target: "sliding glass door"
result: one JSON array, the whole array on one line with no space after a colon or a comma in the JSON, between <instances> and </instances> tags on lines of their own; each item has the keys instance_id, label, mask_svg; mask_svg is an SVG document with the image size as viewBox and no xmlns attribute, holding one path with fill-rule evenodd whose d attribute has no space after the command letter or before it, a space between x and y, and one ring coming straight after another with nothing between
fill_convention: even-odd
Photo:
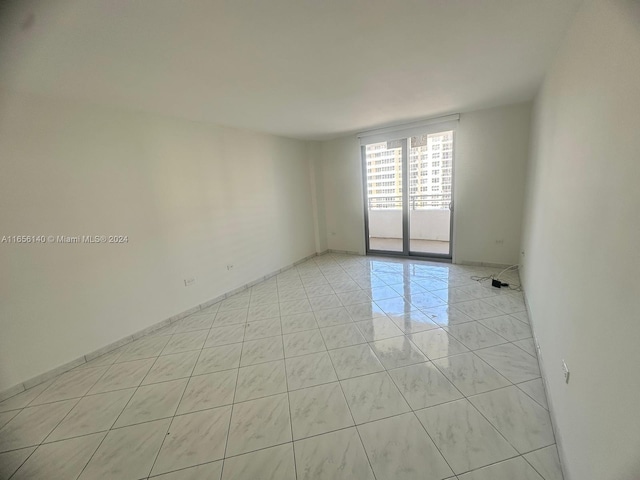
<instances>
[{"instance_id":1,"label":"sliding glass door","mask_svg":"<svg viewBox=\"0 0 640 480\"><path fill-rule=\"evenodd\" d=\"M397 137L381 141L379 135L361 138L365 200L365 218L367 253L374 253L451 258L452 254L453 176L453 160L454 130L450 128L438 129L431 127L428 132L408 135L401 132L392 132L382 136Z\"/></svg>"}]
</instances>

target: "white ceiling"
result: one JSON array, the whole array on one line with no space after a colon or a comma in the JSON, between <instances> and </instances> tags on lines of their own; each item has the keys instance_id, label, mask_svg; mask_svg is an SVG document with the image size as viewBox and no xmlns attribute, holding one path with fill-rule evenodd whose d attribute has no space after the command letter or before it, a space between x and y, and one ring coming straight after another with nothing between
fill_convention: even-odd
<instances>
[{"instance_id":1,"label":"white ceiling","mask_svg":"<svg viewBox=\"0 0 640 480\"><path fill-rule=\"evenodd\" d=\"M296 138L325 139L372 127L444 114L531 100L581 0L89 0L19 0L0 13L0 86L12 89L252 129Z\"/></svg>"}]
</instances>

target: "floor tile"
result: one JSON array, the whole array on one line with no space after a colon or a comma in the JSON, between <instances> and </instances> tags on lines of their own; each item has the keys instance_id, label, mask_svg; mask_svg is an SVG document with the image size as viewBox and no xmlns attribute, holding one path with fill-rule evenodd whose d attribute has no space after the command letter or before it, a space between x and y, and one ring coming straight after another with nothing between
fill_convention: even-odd
<instances>
[{"instance_id":1,"label":"floor tile","mask_svg":"<svg viewBox=\"0 0 640 480\"><path fill-rule=\"evenodd\" d=\"M347 309L343 307L338 308L332 308L321 310L315 311L314 313L317 323L320 328L343 324L347 324L353 321Z\"/></svg>"},{"instance_id":2,"label":"floor tile","mask_svg":"<svg viewBox=\"0 0 640 480\"><path fill-rule=\"evenodd\" d=\"M285 365L283 359L271 362L263 363L240 368L238 374L235 397L235 402L240 402L288 391L285 370Z\"/></svg>"},{"instance_id":3,"label":"floor tile","mask_svg":"<svg viewBox=\"0 0 640 480\"><path fill-rule=\"evenodd\" d=\"M440 480L451 476L452 472L448 465L413 413L401 415L357 426L377 480L411 480L419 478L425 480Z\"/></svg>"},{"instance_id":4,"label":"floor tile","mask_svg":"<svg viewBox=\"0 0 640 480\"><path fill-rule=\"evenodd\" d=\"M12 410L14 411L9 411L0 413L0 429L5 425L21 411L17 410Z\"/></svg>"},{"instance_id":5,"label":"floor tile","mask_svg":"<svg viewBox=\"0 0 640 480\"><path fill-rule=\"evenodd\" d=\"M228 345L220 346L209 348L204 348L201 352L192 375L197 375L238 368L240 361L242 349L242 344L232 344Z\"/></svg>"},{"instance_id":6,"label":"floor tile","mask_svg":"<svg viewBox=\"0 0 640 480\"><path fill-rule=\"evenodd\" d=\"M368 319L380 317L386 317L386 314L373 302L365 304L359 304L347 306L345 308L348 313L353 320L354 321L368 320Z\"/></svg>"},{"instance_id":7,"label":"floor tile","mask_svg":"<svg viewBox=\"0 0 640 480\"><path fill-rule=\"evenodd\" d=\"M455 308L475 320L477 320L504 315L504 312L493 306L487 303L483 300L472 300L455 304Z\"/></svg>"},{"instance_id":8,"label":"floor tile","mask_svg":"<svg viewBox=\"0 0 640 480\"><path fill-rule=\"evenodd\" d=\"M517 346L529 354L534 357L537 357L537 354L535 344L533 338L529 338L529 339L520 340L512 343Z\"/></svg>"},{"instance_id":9,"label":"floor tile","mask_svg":"<svg viewBox=\"0 0 640 480\"><path fill-rule=\"evenodd\" d=\"M417 309L408 300L401 296L384 300L376 300L376 304L388 315L395 315L404 314ZM400 292L399 295L403 295Z\"/></svg>"},{"instance_id":10,"label":"floor tile","mask_svg":"<svg viewBox=\"0 0 640 480\"><path fill-rule=\"evenodd\" d=\"M312 311L311 306L308 300L305 298L284 302L280 302L280 314L283 316L288 316L298 314L306 313Z\"/></svg>"},{"instance_id":11,"label":"floor tile","mask_svg":"<svg viewBox=\"0 0 640 480\"><path fill-rule=\"evenodd\" d=\"M521 312L526 310L525 302L521 294L511 294L507 295L501 295L488 298L483 301L506 313L514 313Z\"/></svg>"},{"instance_id":12,"label":"floor tile","mask_svg":"<svg viewBox=\"0 0 640 480\"><path fill-rule=\"evenodd\" d=\"M335 381L338 379L327 351L314 354L285 359L288 387L289 391Z\"/></svg>"},{"instance_id":13,"label":"floor tile","mask_svg":"<svg viewBox=\"0 0 640 480\"><path fill-rule=\"evenodd\" d=\"M514 386L470 397L468 398L476 407L520 453L526 453L555 443L551 423L548 412L516 387Z\"/></svg>"},{"instance_id":14,"label":"floor tile","mask_svg":"<svg viewBox=\"0 0 640 480\"><path fill-rule=\"evenodd\" d=\"M528 315L526 311L518 311L520 312L511 313L512 316L521 321L525 323L530 324L529 316Z\"/></svg>"},{"instance_id":15,"label":"floor tile","mask_svg":"<svg viewBox=\"0 0 640 480\"><path fill-rule=\"evenodd\" d=\"M474 354L469 352L432 361L434 365L466 396L473 395L509 386L510 382L490 366Z\"/></svg>"},{"instance_id":16,"label":"floor tile","mask_svg":"<svg viewBox=\"0 0 640 480\"><path fill-rule=\"evenodd\" d=\"M371 297L375 302L379 301L399 297L399 294L395 290L388 286L383 286L379 287L371 288Z\"/></svg>"},{"instance_id":17,"label":"floor tile","mask_svg":"<svg viewBox=\"0 0 640 480\"><path fill-rule=\"evenodd\" d=\"M524 457L545 480L563 480L562 470L556 445L551 445L551 446L525 454Z\"/></svg>"},{"instance_id":18,"label":"floor tile","mask_svg":"<svg viewBox=\"0 0 640 480\"><path fill-rule=\"evenodd\" d=\"M448 303L451 304L472 300L476 298L469 293L464 290L463 287L452 287L444 289L432 290L431 292Z\"/></svg>"},{"instance_id":19,"label":"floor tile","mask_svg":"<svg viewBox=\"0 0 640 480\"><path fill-rule=\"evenodd\" d=\"M108 391L136 387L140 384L151 368L156 359L145 359L141 360L111 365L107 371L89 391L89 394L103 393Z\"/></svg>"},{"instance_id":20,"label":"floor tile","mask_svg":"<svg viewBox=\"0 0 640 480\"><path fill-rule=\"evenodd\" d=\"M144 379L141 385L145 385L188 377L192 374L200 353L199 351L192 351L169 355L164 355L158 358Z\"/></svg>"},{"instance_id":21,"label":"floor tile","mask_svg":"<svg viewBox=\"0 0 640 480\"><path fill-rule=\"evenodd\" d=\"M480 323L492 330L504 338L510 341L516 341L526 339L532 337L531 329L529 325L508 315L498 317L494 317L480 321Z\"/></svg>"},{"instance_id":22,"label":"floor tile","mask_svg":"<svg viewBox=\"0 0 640 480\"><path fill-rule=\"evenodd\" d=\"M328 327L320 329L322 335L327 349L334 349L353 345L366 343L366 340L360 331L354 323L347 323L347 324Z\"/></svg>"},{"instance_id":23,"label":"floor tile","mask_svg":"<svg viewBox=\"0 0 640 480\"><path fill-rule=\"evenodd\" d=\"M279 317L269 319L260 321L251 321L246 324L244 340L246 341L251 340L256 340L258 339L281 335L282 331Z\"/></svg>"},{"instance_id":24,"label":"floor tile","mask_svg":"<svg viewBox=\"0 0 640 480\"><path fill-rule=\"evenodd\" d=\"M226 310L221 310L217 313L213 323L213 327L217 327L226 326L237 324L242 324L246 323L248 316L248 308L240 308L242 309Z\"/></svg>"},{"instance_id":25,"label":"floor tile","mask_svg":"<svg viewBox=\"0 0 640 480\"><path fill-rule=\"evenodd\" d=\"M248 314L248 322L255 321L263 320L271 318L279 318L280 314L279 304L264 304L262 305L254 305L249 307Z\"/></svg>"},{"instance_id":26,"label":"floor tile","mask_svg":"<svg viewBox=\"0 0 640 480\"><path fill-rule=\"evenodd\" d=\"M543 480L533 468L521 457L517 457L512 459L486 467L459 476L459 480Z\"/></svg>"},{"instance_id":27,"label":"floor tile","mask_svg":"<svg viewBox=\"0 0 640 480\"><path fill-rule=\"evenodd\" d=\"M170 422L169 418L152 422L111 430L95 453L79 478L81 480L135 480L146 477L150 472L157 454L166 435Z\"/></svg>"},{"instance_id":28,"label":"floor tile","mask_svg":"<svg viewBox=\"0 0 640 480\"><path fill-rule=\"evenodd\" d=\"M177 322L177 327L174 333L182 333L194 331L205 330L209 330L212 326L215 314L210 314L206 315L193 315L181 320Z\"/></svg>"},{"instance_id":29,"label":"floor tile","mask_svg":"<svg viewBox=\"0 0 640 480\"><path fill-rule=\"evenodd\" d=\"M250 305L254 305L274 303L279 303L279 300L277 292L277 287L273 287L273 289L259 293L252 291L250 301Z\"/></svg>"},{"instance_id":30,"label":"floor tile","mask_svg":"<svg viewBox=\"0 0 640 480\"><path fill-rule=\"evenodd\" d=\"M307 299L307 293L301 285L297 287L286 287L278 288L278 297L280 302L285 302L290 301ZM326 294L334 293L331 289L331 291Z\"/></svg>"},{"instance_id":31,"label":"floor tile","mask_svg":"<svg viewBox=\"0 0 640 480\"><path fill-rule=\"evenodd\" d=\"M427 290L430 291L440 290L447 287L447 283L435 278L431 277L423 277L416 279L416 283Z\"/></svg>"},{"instance_id":32,"label":"floor tile","mask_svg":"<svg viewBox=\"0 0 640 480\"><path fill-rule=\"evenodd\" d=\"M47 442L55 441L67 438L109 430L113 425L135 392L135 388L121 390L83 397L74 407L64 419L46 439Z\"/></svg>"},{"instance_id":33,"label":"floor tile","mask_svg":"<svg viewBox=\"0 0 640 480\"><path fill-rule=\"evenodd\" d=\"M350 428L296 441L294 445L297 476L298 480L318 480L322 479L341 480L375 480L374 476L358 434L355 428Z\"/></svg>"},{"instance_id":34,"label":"floor tile","mask_svg":"<svg viewBox=\"0 0 640 480\"><path fill-rule=\"evenodd\" d=\"M33 480L40 479L44 480L57 479L74 479L78 477L106 435L104 432L42 445L38 448L11 478L17 480Z\"/></svg>"},{"instance_id":35,"label":"floor tile","mask_svg":"<svg viewBox=\"0 0 640 480\"><path fill-rule=\"evenodd\" d=\"M474 319L463 313L453 306L447 305L442 305L444 306L433 307L421 310L422 312L428 316L431 320L444 327L445 326L454 325L474 321Z\"/></svg>"},{"instance_id":36,"label":"floor tile","mask_svg":"<svg viewBox=\"0 0 640 480\"><path fill-rule=\"evenodd\" d=\"M317 329L289 334L283 336L284 351L285 357L299 356L307 354L316 353L326 350L323 338L319 329Z\"/></svg>"},{"instance_id":37,"label":"floor tile","mask_svg":"<svg viewBox=\"0 0 640 480\"><path fill-rule=\"evenodd\" d=\"M373 342L369 344L378 358L386 369L390 369L397 368L413 364L424 362L428 360L406 336L401 336Z\"/></svg>"},{"instance_id":38,"label":"floor tile","mask_svg":"<svg viewBox=\"0 0 640 480\"><path fill-rule=\"evenodd\" d=\"M275 337L251 341L245 341L243 344L240 365L243 366L277 360L284 358L284 354L282 337Z\"/></svg>"},{"instance_id":39,"label":"floor tile","mask_svg":"<svg viewBox=\"0 0 640 480\"><path fill-rule=\"evenodd\" d=\"M234 404L233 409L226 456L232 456L292 441L288 398L285 393L246 402Z\"/></svg>"},{"instance_id":40,"label":"floor tile","mask_svg":"<svg viewBox=\"0 0 640 480\"><path fill-rule=\"evenodd\" d=\"M331 295L335 293L331 286L328 284L320 284L318 285L311 285L305 286L306 295L310 298L318 297L322 296Z\"/></svg>"},{"instance_id":41,"label":"floor tile","mask_svg":"<svg viewBox=\"0 0 640 480\"><path fill-rule=\"evenodd\" d=\"M403 314L390 314L389 317L397 327L401 329L403 333L407 334L416 333L427 330L435 329L441 327L433 319L426 314L418 310L413 310Z\"/></svg>"},{"instance_id":42,"label":"floor tile","mask_svg":"<svg viewBox=\"0 0 640 480\"><path fill-rule=\"evenodd\" d=\"M250 296L240 294L240 295L237 294L227 298L221 302L220 301L219 312L244 308L247 308L250 302Z\"/></svg>"},{"instance_id":43,"label":"floor tile","mask_svg":"<svg viewBox=\"0 0 640 480\"><path fill-rule=\"evenodd\" d=\"M225 447L232 407L228 406L216 408L174 417L153 468L153 475L196 465L224 458Z\"/></svg>"},{"instance_id":44,"label":"floor tile","mask_svg":"<svg viewBox=\"0 0 640 480\"><path fill-rule=\"evenodd\" d=\"M367 344L362 344L328 351L339 379L344 379L361 375L382 371L384 368L372 350Z\"/></svg>"},{"instance_id":45,"label":"floor tile","mask_svg":"<svg viewBox=\"0 0 640 480\"><path fill-rule=\"evenodd\" d=\"M549 409L547 401L546 394L543 383L542 378L532 380L517 384L517 387L523 391L539 404L547 410Z\"/></svg>"},{"instance_id":46,"label":"floor tile","mask_svg":"<svg viewBox=\"0 0 640 480\"><path fill-rule=\"evenodd\" d=\"M359 288L354 281L354 285L356 285L356 290L339 293L337 295L341 302L344 306L360 304L365 304L371 301L370 297L369 297L365 291L359 289Z\"/></svg>"},{"instance_id":47,"label":"floor tile","mask_svg":"<svg viewBox=\"0 0 640 480\"><path fill-rule=\"evenodd\" d=\"M311 387L291 392L289 396L293 434L294 441L308 437L351 426L354 423L339 382L327 384Z\"/></svg>"},{"instance_id":48,"label":"floor tile","mask_svg":"<svg viewBox=\"0 0 640 480\"><path fill-rule=\"evenodd\" d=\"M410 408L393 382L386 372L372 374L341 381L346 398L354 419L358 424L408 412Z\"/></svg>"},{"instance_id":49,"label":"floor tile","mask_svg":"<svg viewBox=\"0 0 640 480\"><path fill-rule=\"evenodd\" d=\"M152 358L160 355L162 351L171 338L170 336L156 336L152 337L145 337L130 344L125 346L117 361L119 363L147 358Z\"/></svg>"},{"instance_id":50,"label":"floor tile","mask_svg":"<svg viewBox=\"0 0 640 480\"><path fill-rule=\"evenodd\" d=\"M282 333L286 334L319 328L313 313L302 313L289 316L282 316L281 319Z\"/></svg>"},{"instance_id":51,"label":"floor tile","mask_svg":"<svg viewBox=\"0 0 640 480\"><path fill-rule=\"evenodd\" d=\"M215 407L232 404L233 402L238 370L234 369L219 372L191 377L178 407L177 414L183 414Z\"/></svg>"},{"instance_id":52,"label":"floor tile","mask_svg":"<svg viewBox=\"0 0 640 480\"><path fill-rule=\"evenodd\" d=\"M240 343L244 340L245 324L234 324L236 325L223 326L225 327L212 328L209 333L206 341L204 345L204 349L216 346L228 345L229 344Z\"/></svg>"},{"instance_id":53,"label":"floor tile","mask_svg":"<svg viewBox=\"0 0 640 480\"><path fill-rule=\"evenodd\" d=\"M289 443L225 459L222 480L296 480L295 463L293 451L293 444Z\"/></svg>"},{"instance_id":54,"label":"floor tile","mask_svg":"<svg viewBox=\"0 0 640 480\"><path fill-rule=\"evenodd\" d=\"M516 451L484 417L465 398L453 402L431 407L415 413L455 473L459 474L519 455Z\"/></svg>"},{"instance_id":55,"label":"floor tile","mask_svg":"<svg viewBox=\"0 0 640 480\"><path fill-rule=\"evenodd\" d=\"M14 473L36 449L36 447L29 447L4 453L0 453L0 480L8 480Z\"/></svg>"},{"instance_id":56,"label":"floor tile","mask_svg":"<svg viewBox=\"0 0 640 480\"><path fill-rule=\"evenodd\" d=\"M194 332L180 333L174 334L162 351L162 355L165 355L197 350L202 349L206 340L207 332L199 331Z\"/></svg>"},{"instance_id":57,"label":"floor tile","mask_svg":"<svg viewBox=\"0 0 640 480\"><path fill-rule=\"evenodd\" d=\"M513 383L519 383L540 377L540 371L536 359L519 348L511 344L506 344L476 351L475 353Z\"/></svg>"},{"instance_id":58,"label":"floor tile","mask_svg":"<svg viewBox=\"0 0 640 480\"><path fill-rule=\"evenodd\" d=\"M418 294L411 296L411 304L418 308L422 310L441 306L446 304L446 301L430 292L426 292Z\"/></svg>"},{"instance_id":59,"label":"floor tile","mask_svg":"<svg viewBox=\"0 0 640 480\"><path fill-rule=\"evenodd\" d=\"M355 324L368 342L372 342L377 340L381 340L393 337L402 336L403 333L389 318L383 317L378 318L355 322Z\"/></svg>"},{"instance_id":60,"label":"floor tile","mask_svg":"<svg viewBox=\"0 0 640 480\"><path fill-rule=\"evenodd\" d=\"M1 402L0 403L0 412L24 408L28 405L46 389L51 385L55 379L40 384L11 397Z\"/></svg>"},{"instance_id":61,"label":"floor tile","mask_svg":"<svg viewBox=\"0 0 640 480\"><path fill-rule=\"evenodd\" d=\"M454 386L431 362L427 362L391 370L389 372L391 377L405 399L414 410L420 409L455 400L463 397L460 393Z\"/></svg>"},{"instance_id":62,"label":"floor tile","mask_svg":"<svg viewBox=\"0 0 640 480\"><path fill-rule=\"evenodd\" d=\"M457 354L466 352L469 350L458 341L442 329L435 329L407 335L412 341L428 358L432 360Z\"/></svg>"},{"instance_id":63,"label":"floor tile","mask_svg":"<svg viewBox=\"0 0 640 480\"><path fill-rule=\"evenodd\" d=\"M188 378L165 382L139 387L116 422L114 428L170 417L174 415L187 384Z\"/></svg>"},{"instance_id":64,"label":"floor tile","mask_svg":"<svg viewBox=\"0 0 640 480\"><path fill-rule=\"evenodd\" d=\"M74 407L78 400L73 399L26 408L17 415L0 430L0 452L36 445L43 441L45 438L70 411Z\"/></svg>"},{"instance_id":65,"label":"floor tile","mask_svg":"<svg viewBox=\"0 0 640 480\"><path fill-rule=\"evenodd\" d=\"M91 388L105 373L109 367L107 366L97 367L84 369L74 370L63 374L55 380L52 384L30 403L31 406L84 396Z\"/></svg>"},{"instance_id":66,"label":"floor tile","mask_svg":"<svg viewBox=\"0 0 640 480\"><path fill-rule=\"evenodd\" d=\"M222 472L223 460L212 462L196 466L157 476L149 477L153 480L220 480Z\"/></svg>"},{"instance_id":67,"label":"floor tile","mask_svg":"<svg viewBox=\"0 0 640 480\"><path fill-rule=\"evenodd\" d=\"M470 350L475 350L479 349L507 343L507 340L478 322L475 321L462 324L451 325L444 328L449 334L458 340Z\"/></svg>"}]
</instances>

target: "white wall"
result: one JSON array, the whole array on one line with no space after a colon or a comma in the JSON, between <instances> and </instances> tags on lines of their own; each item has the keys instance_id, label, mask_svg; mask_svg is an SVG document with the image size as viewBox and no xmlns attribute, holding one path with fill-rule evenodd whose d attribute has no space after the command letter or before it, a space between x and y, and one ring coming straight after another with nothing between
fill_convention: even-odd
<instances>
[{"instance_id":1,"label":"white wall","mask_svg":"<svg viewBox=\"0 0 640 480\"><path fill-rule=\"evenodd\" d=\"M518 263L521 237L521 215L523 203L525 166L528 153L531 103L509 106L461 114L455 141L454 184L455 211L454 216L454 262L480 262L502 264ZM359 143L355 135L322 143L321 159L324 189L327 237L330 249L364 252L364 232L361 161Z\"/></svg>"},{"instance_id":2,"label":"white wall","mask_svg":"<svg viewBox=\"0 0 640 480\"><path fill-rule=\"evenodd\" d=\"M576 18L537 99L532 140L532 155L528 173L527 203L523 234L523 278L535 333L541 349L541 356L568 480L637 480L640 476L640 283L640 134L640 4L636 1L599 1L585 3ZM569 385L564 383L561 367L562 358L566 360L571 373Z\"/></svg>"},{"instance_id":3,"label":"white wall","mask_svg":"<svg viewBox=\"0 0 640 480\"><path fill-rule=\"evenodd\" d=\"M128 235L129 243L122 245L22 245L0 244L0 391L217 296L315 252L315 245L308 151L305 142L234 129L0 92L0 235ZM196 277L196 284L186 289L182 279Z\"/></svg>"},{"instance_id":4,"label":"white wall","mask_svg":"<svg viewBox=\"0 0 640 480\"><path fill-rule=\"evenodd\" d=\"M320 166L323 188L325 223L328 249L355 252L365 254L364 225L364 214L360 152L360 144L355 135L321 143Z\"/></svg>"},{"instance_id":5,"label":"white wall","mask_svg":"<svg viewBox=\"0 0 640 480\"><path fill-rule=\"evenodd\" d=\"M479 262L511 265L518 263L521 238L521 228L526 162L528 158L531 104L527 103L461 114L455 142L454 229L454 261L459 262Z\"/></svg>"}]
</instances>

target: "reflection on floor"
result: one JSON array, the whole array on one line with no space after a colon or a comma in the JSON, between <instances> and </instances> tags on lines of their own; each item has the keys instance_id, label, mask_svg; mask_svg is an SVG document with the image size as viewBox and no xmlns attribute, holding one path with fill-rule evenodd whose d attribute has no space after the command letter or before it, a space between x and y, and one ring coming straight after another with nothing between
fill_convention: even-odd
<instances>
[{"instance_id":1,"label":"reflection on floor","mask_svg":"<svg viewBox=\"0 0 640 480\"><path fill-rule=\"evenodd\" d=\"M309 261L211 307L0 403L0 477L16 479L185 479L363 479L556 480L562 477L545 395L522 294L478 284L469 277L492 272L484 268L370 257L325 255ZM517 283L517 274L507 279Z\"/></svg>"},{"instance_id":2,"label":"reflection on floor","mask_svg":"<svg viewBox=\"0 0 640 480\"><path fill-rule=\"evenodd\" d=\"M428 240L410 239L410 252L441 254L449 254L449 242L442 241ZM370 237L370 249L374 250L382 251L403 252L403 244L402 239L396 238L388 238Z\"/></svg>"}]
</instances>

